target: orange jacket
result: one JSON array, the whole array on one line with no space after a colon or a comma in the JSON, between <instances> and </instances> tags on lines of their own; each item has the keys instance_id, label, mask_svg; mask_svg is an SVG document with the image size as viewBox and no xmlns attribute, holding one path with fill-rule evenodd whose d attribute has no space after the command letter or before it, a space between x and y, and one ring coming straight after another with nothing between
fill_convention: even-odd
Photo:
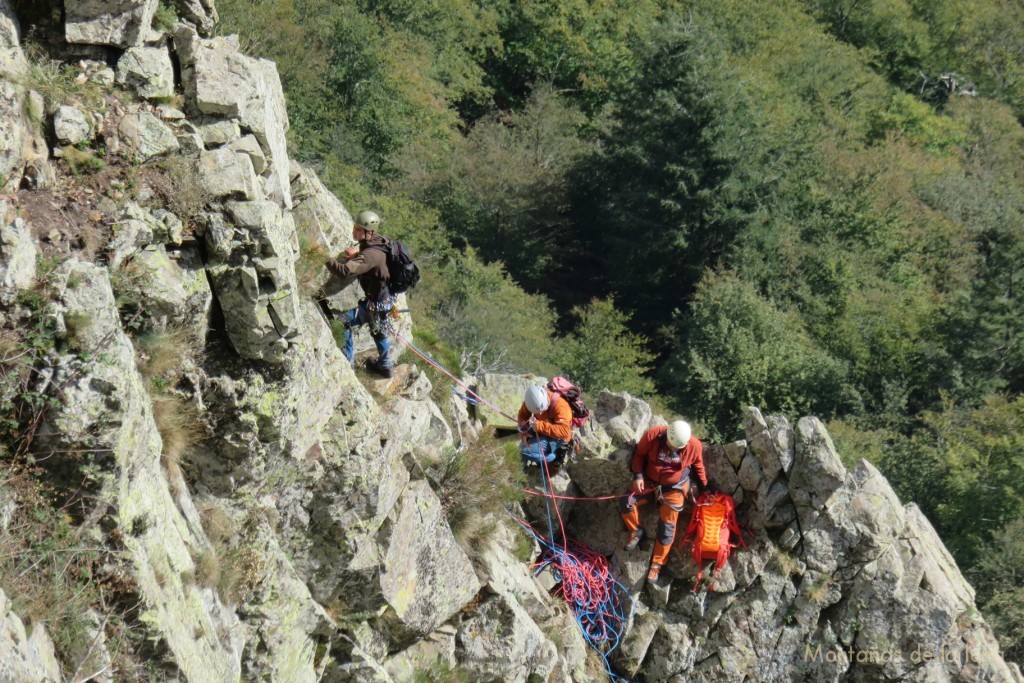
<instances>
[{"instance_id":1,"label":"orange jacket","mask_svg":"<svg viewBox=\"0 0 1024 683\"><path fill-rule=\"evenodd\" d=\"M681 482L684 469L693 468L703 487L708 484L702 456L703 444L693 435L678 455L669 448L666 437L668 426L655 426L648 430L641 438L634 449L631 466L634 476L642 474L649 480L659 485L673 485Z\"/></svg>"},{"instance_id":2,"label":"orange jacket","mask_svg":"<svg viewBox=\"0 0 1024 683\"><path fill-rule=\"evenodd\" d=\"M533 428L537 434L542 435L558 440L568 442L572 437L572 411L570 405L565 399L551 391L547 390L549 398L549 406L547 410L536 415L536 421ZM517 418L520 423L528 421L532 414L523 402L519 410Z\"/></svg>"}]
</instances>

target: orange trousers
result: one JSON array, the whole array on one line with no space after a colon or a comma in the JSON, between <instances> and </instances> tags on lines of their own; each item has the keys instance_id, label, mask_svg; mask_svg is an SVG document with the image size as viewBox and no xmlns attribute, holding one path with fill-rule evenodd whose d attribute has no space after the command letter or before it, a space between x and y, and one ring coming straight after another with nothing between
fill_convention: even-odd
<instances>
[{"instance_id":1,"label":"orange trousers","mask_svg":"<svg viewBox=\"0 0 1024 683\"><path fill-rule=\"evenodd\" d=\"M658 531L651 562L662 566L666 564L675 535L679 516L684 506L689 485L685 483L683 489L661 489L661 500L658 499L658 487L646 481L644 493L633 494L629 497L620 499L620 512L627 529L632 532L641 527L638 507L652 502L660 502Z\"/></svg>"}]
</instances>

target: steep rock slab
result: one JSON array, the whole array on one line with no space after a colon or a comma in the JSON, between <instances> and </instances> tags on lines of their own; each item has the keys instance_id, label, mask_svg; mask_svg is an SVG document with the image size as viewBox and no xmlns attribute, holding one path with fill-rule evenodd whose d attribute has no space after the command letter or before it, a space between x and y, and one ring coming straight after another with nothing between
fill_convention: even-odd
<instances>
[{"instance_id":1,"label":"steep rock slab","mask_svg":"<svg viewBox=\"0 0 1024 683\"><path fill-rule=\"evenodd\" d=\"M440 456L443 450L454 445L452 432L440 410L432 401L418 401L400 398L388 404L386 411L382 414L379 429L380 437L390 443L395 441L402 451L423 455Z\"/></svg>"},{"instance_id":2,"label":"steep rock slab","mask_svg":"<svg viewBox=\"0 0 1024 683\"><path fill-rule=\"evenodd\" d=\"M65 38L70 43L124 47L139 45L143 41L150 29L153 17L159 4L159 0L64 0L65 18Z\"/></svg>"},{"instance_id":3,"label":"steep rock slab","mask_svg":"<svg viewBox=\"0 0 1024 683\"><path fill-rule=\"evenodd\" d=\"M473 680L497 680L524 683L529 680L547 680L557 662L557 653L554 644L548 640L517 602L499 594L491 598L479 607L473 617L464 621L458 630L456 655L461 665L473 673Z\"/></svg>"},{"instance_id":4,"label":"steep rock slab","mask_svg":"<svg viewBox=\"0 0 1024 683\"><path fill-rule=\"evenodd\" d=\"M397 448L382 449L375 434L363 434L364 427L352 419L352 414L339 409L324 430L323 453L325 472L313 488L310 496L289 512L290 542L299 572L306 580L314 597L323 604L340 603L352 611L376 611L385 605L379 582L380 563L384 552L377 537L382 526L392 513L409 481L409 473L403 463L403 453Z\"/></svg>"},{"instance_id":5,"label":"steep rock slab","mask_svg":"<svg viewBox=\"0 0 1024 683\"><path fill-rule=\"evenodd\" d=\"M53 181L53 171L48 162L49 151L38 125L44 116L41 106L34 106L42 98L36 93L27 93L23 87L14 81L24 72L27 62L20 46L20 29L14 12L8 0L0 0L0 191L13 191L21 186L23 176L27 176L32 187L41 187ZM34 118L27 113L30 109Z\"/></svg>"},{"instance_id":6,"label":"steep rock slab","mask_svg":"<svg viewBox=\"0 0 1024 683\"><path fill-rule=\"evenodd\" d=\"M24 218L17 216L11 205L0 199L0 303L9 304L15 299L18 290L31 286L35 279L36 271L36 247L29 227Z\"/></svg>"},{"instance_id":7,"label":"steep rock slab","mask_svg":"<svg viewBox=\"0 0 1024 683\"><path fill-rule=\"evenodd\" d=\"M291 241L294 236L294 227L275 203L264 201L254 202L228 202L228 209L235 223L233 238L227 241L228 255L218 254L225 262L213 264L208 269L216 296L224 312L226 330L233 347L242 357L278 363L283 361L291 340L297 336L299 312L294 270L295 254Z\"/></svg>"},{"instance_id":8,"label":"steep rock slab","mask_svg":"<svg viewBox=\"0 0 1024 683\"><path fill-rule=\"evenodd\" d=\"M243 679L248 680L267 680L300 683L314 683L320 679L322 653L318 653L321 637L336 631L336 626L324 610L312 597L304 582L299 578L268 524L263 521L246 542L248 552L255 552L263 561L262 580L246 601L242 615L255 637L250 640L243 655Z\"/></svg>"},{"instance_id":9,"label":"steep rock slab","mask_svg":"<svg viewBox=\"0 0 1024 683\"><path fill-rule=\"evenodd\" d=\"M381 564L380 586L390 609L384 620L398 620L404 630L421 635L428 634L450 618L476 595L480 588L472 564L451 533L437 496L426 481L416 481L409 484L402 496L399 514L393 524Z\"/></svg>"},{"instance_id":10,"label":"steep rock slab","mask_svg":"<svg viewBox=\"0 0 1024 683\"><path fill-rule=\"evenodd\" d=\"M40 623L28 628L14 611L10 602L4 592L0 589L0 681L30 681L42 683L58 683L63 680L60 669L54 654L53 644Z\"/></svg>"},{"instance_id":11,"label":"steep rock slab","mask_svg":"<svg viewBox=\"0 0 1024 683\"><path fill-rule=\"evenodd\" d=\"M143 620L162 636L175 656L175 662L190 680L239 680L240 670L239 657L242 645L237 617L221 603L215 592L184 579L196 573L195 557L211 549L210 543L180 509L169 491L168 480L160 463L162 444L143 381L135 367L135 349L121 328L106 269L70 260L59 269L59 311L66 323L68 338L76 347L102 353L103 360L83 365L77 357L63 356L53 370L53 385L62 387L62 404L50 413L41 435L57 449L78 447L82 443L90 443L92 448L109 449L112 467L107 470L100 495L117 511L116 519L144 604Z\"/></svg>"},{"instance_id":12,"label":"steep rock slab","mask_svg":"<svg viewBox=\"0 0 1024 683\"><path fill-rule=\"evenodd\" d=\"M273 62L247 57L238 51L237 37L202 39L189 27L180 24L174 33L175 47L182 65L182 80L191 105L198 111L206 114L239 120L242 127L252 132L259 141L268 159L266 196L285 208L291 208L290 163L287 154L286 135L289 125L280 78Z\"/></svg>"},{"instance_id":13,"label":"steep rock slab","mask_svg":"<svg viewBox=\"0 0 1024 683\"><path fill-rule=\"evenodd\" d=\"M293 201L293 215L298 233L310 243L319 244L331 255L335 254L351 241L352 217L342 202L324 186L313 169L301 167L291 184L291 190Z\"/></svg>"}]
</instances>

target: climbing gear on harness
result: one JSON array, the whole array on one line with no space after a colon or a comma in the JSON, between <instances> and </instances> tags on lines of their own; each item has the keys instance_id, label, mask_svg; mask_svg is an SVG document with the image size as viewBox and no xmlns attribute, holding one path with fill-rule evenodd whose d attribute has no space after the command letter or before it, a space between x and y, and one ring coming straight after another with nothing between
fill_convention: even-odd
<instances>
[{"instance_id":1,"label":"climbing gear on harness","mask_svg":"<svg viewBox=\"0 0 1024 683\"><path fill-rule=\"evenodd\" d=\"M710 586L712 588L719 572L727 561L733 548L745 546L735 512L735 501L729 494L705 491L697 499L684 540L692 543L692 556L698 567L694 590L699 586L703 575L703 561L714 560L715 566Z\"/></svg>"},{"instance_id":2,"label":"climbing gear on harness","mask_svg":"<svg viewBox=\"0 0 1024 683\"><path fill-rule=\"evenodd\" d=\"M667 433L667 441L669 446L673 449L677 450L686 446L691 436L691 429L689 424L684 421L681 420L672 422L669 426Z\"/></svg>"},{"instance_id":3,"label":"climbing gear on harness","mask_svg":"<svg viewBox=\"0 0 1024 683\"><path fill-rule=\"evenodd\" d=\"M392 312L395 308L396 296L392 293L383 293L376 298L367 297L365 301L367 310L369 314L369 322L371 334L378 336L394 336L396 331L395 324L397 318Z\"/></svg>"},{"instance_id":4,"label":"climbing gear on harness","mask_svg":"<svg viewBox=\"0 0 1024 683\"><path fill-rule=\"evenodd\" d=\"M640 527L631 532L629 537L624 547L624 550L629 551L635 550L639 544L645 537L646 533L643 527Z\"/></svg>"}]
</instances>

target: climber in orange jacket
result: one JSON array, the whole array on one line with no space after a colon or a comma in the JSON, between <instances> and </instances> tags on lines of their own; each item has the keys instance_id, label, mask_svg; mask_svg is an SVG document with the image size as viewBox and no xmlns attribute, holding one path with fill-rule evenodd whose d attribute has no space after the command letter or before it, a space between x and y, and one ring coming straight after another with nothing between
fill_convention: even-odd
<instances>
[{"instance_id":1,"label":"climber in orange jacket","mask_svg":"<svg viewBox=\"0 0 1024 683\"><path fill-rule=\"evenodd\" d=\"M647 579L652 582L657 580L666 561L675 536L677 522L691 488L691 475L695 474L701 485L707 487L707 478L702 457L703 445L691 432L689 424L684 421L675 421L670 426L654 426L644 434L634 449L631 465L633 480L629 497L620 499L620 512L630 535L625 547L626 551L635 549L645 535L639 516L638 506L654 501L660 504L658 534Z\"/></svg>"},{"instance_id":2,"label":"climber in orange jacket","mask_svg":"<svg viewBox=\"0 0 1024 683\"><path fill-rule=\"evenodd\" d=\"M569 443L572 438L572 410L568 402L561 396L543 386L531 386L527 391L517 416L519 431L523 439L520 452L525 464L528 460L537 463L554 461L559 448Z\"/></svg>"}]
</instances>

